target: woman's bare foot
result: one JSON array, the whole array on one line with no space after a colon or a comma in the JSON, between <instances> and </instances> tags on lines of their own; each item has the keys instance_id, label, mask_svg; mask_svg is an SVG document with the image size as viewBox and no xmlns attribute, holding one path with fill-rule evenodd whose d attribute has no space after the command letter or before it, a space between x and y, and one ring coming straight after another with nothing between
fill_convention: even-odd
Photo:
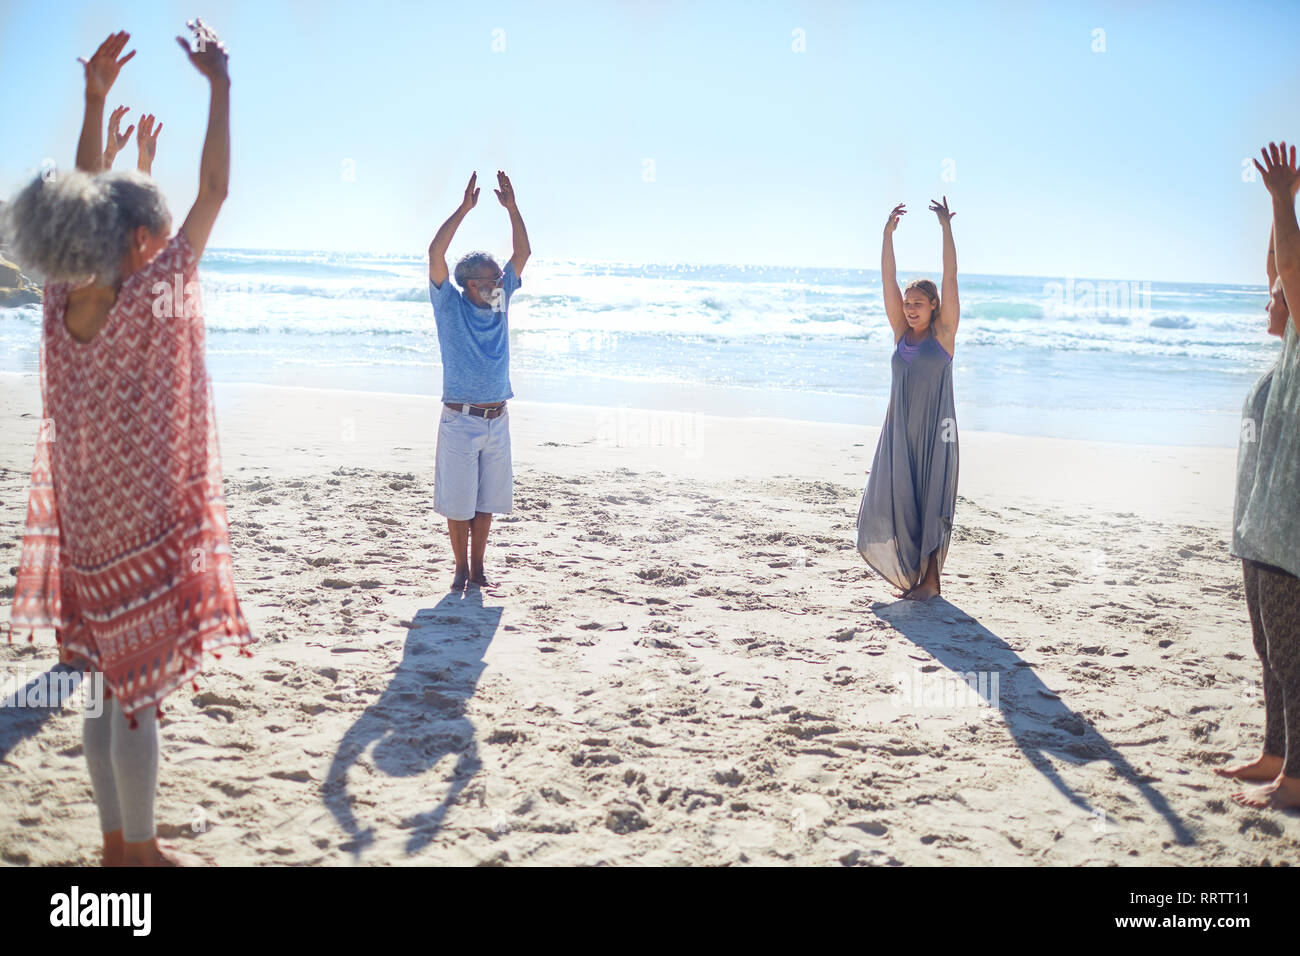
<instances>
[{"instance_id":1,"label":"woman's bare foot","mask_svg":"<svg viewBox=\"0 0 1300 956\"><path fill-rule=\"evenodd\" d=\"M122 831L118 830L103 834L102 863L103 867L119 867L124 865L125 851Z\"/></svg>"},{"instance_id":2,"label":"woman's bare foot","mask_svg":"<svg viewBox=\"0 0 1300 956\"><path fill-rule=\"evenodd\" d=\"M1233 799L1241 805L1262 809L1268 808L1279 809L1300 808L1300 778L1283 775L1279 775L1274 781L1262 787L1233 793Z\"/></svg>"},{"instance_id":3,"label":"woman's bare foot","mask_svg":"<svg viewBox=\"0 0 1300 956\"><path fill-rule=\"evenodd\" d=\"M904 596L910 600L916 600L923 601L928 600L939 595L939 590L938 586L929 582L923 582Z\"/></svg>"},{"instance_id":4,"label":"woman's bare foot","mask_svg":"<svg viewBox=\"0 0 1300 956\"><path fill-rule=\"evenodd\" d=\"M1283 761L1281 757L1265 753L1255 760L1231 767L1215 768L1214 772L1221 777L1251 781L1273 781L1281 774L1283 767Z\"/></svg>"},{"instance_id":5,"label":"woman's bare foot","mask_svg":"<svg viewBox=\"0 0 1300 956\"><path fill-rule=\"evenodd\" d=\"M482 588L491 587L491 583L486 577L484 566L479 565L476 569L472 564L468 583Z\"/></svg>"},{"instance_id":6,"label":"woman's bare foot","mask_svg":"<svg viewBox=\"0 0 1300 956\"><path fill-rule=\"evenodd\" d=\"M468 583L470 575L467 567L457 566L454 574L454 578L451 586L451 590L456 591L463 591Z\"/></svg>"},{"instance_id":7,"label":"woman's bare foot","mask_svg":"<svg viewBox=\"0 0 1300 956\"><path fill-rule=\"evenodd\" d=\"M924 601L940 595L939 578L939 572L934 553L931 553L926 562L926 571L920 583L903 595L905 599Z\"/></svg>"},{"instance_id":8,"label":"woman's bare foot","mask_svg":"<svg viewBox=\"0 0 1300 956\"><path fill-rule=\"evenodd\" d=\"M133 867L198 867L215 865L213 861L197 854L182 852L155 839L134 843L124 843L125 859L123 865Z\"/></svg>"}]
</instances>

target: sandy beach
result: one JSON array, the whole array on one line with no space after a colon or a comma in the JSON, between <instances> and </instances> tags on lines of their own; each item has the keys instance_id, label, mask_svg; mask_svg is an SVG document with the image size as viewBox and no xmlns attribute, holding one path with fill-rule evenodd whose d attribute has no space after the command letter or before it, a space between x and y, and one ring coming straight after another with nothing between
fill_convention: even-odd
<instances>
[{"instance_id":1,"label":"sandy beach","mask_svg":"<svg viewBox=\"0 0 1300 956\"><path fill-rule=\"evenodd\" d=\"M165 702L159 833L225 864L1257 865L1294 863L1300 850L1300 817L1240 808L1212 769L1259 752L1264 708L1237 562L1228 553L1235 449L1125 445L962 431L957 527L938 600L899 602L854 550L854 520L879 431L835 424L512 402L516 512L495 520L487 560L496 588L454 596L444 521L431 511L437 400L390 394L217 385L217 402L238 592L257 639L251 659L225 655L198 682ZM0 862L33 865L98 863L99 835L75 710L0 710ZM34 376L0 375L1 618L7 622L41 402ZM0 645L5 671L39 674L56 662L52 633Z\"/></svg>"}]
</instances>

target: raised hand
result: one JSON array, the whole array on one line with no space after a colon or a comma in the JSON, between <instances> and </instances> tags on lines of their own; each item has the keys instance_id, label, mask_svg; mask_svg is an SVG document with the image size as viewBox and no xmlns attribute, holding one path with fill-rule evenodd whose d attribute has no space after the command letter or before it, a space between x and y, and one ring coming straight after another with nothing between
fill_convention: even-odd
<instances>
[{"instance_id":1,"label":"raised hand","mask_svg":"<svg viewBox=\"0 0 1300 956\"><path fill-rule=\"evenodd\" d=\"M1279 146L1271 141L1267 150L1260 148L1265 165L1261 166L1257 159L1253 163L1260 172L1266 189L1273 195L1281 195L1294 198L1300 187L1300 171L1296 163L1296 146L1291 146L1288 161L1287 146L1284 140Z\"/></svg>"},{"instance_id":2,"label":"raised hand","mask_svg":"<svg viewBox=\"0 0 1300 956\"><path fill-rule=\"evenodd\" d=\"M229 81L227 68L228 60L228 51L213 29L206 25L203 20L197 19L187 22L187 26L194 33L194 44L193 49L186 40L178 36L177 41L186 52L192 64L210 81Z\"/></svg>"},{"instance_id":3,"label":"raised hand","mask_svg":"<svg viewBox=\"0 0 1300 956\"><path fill-rule=\"evenodd\" d=\"M120 105L111 113L108 125L107 139L105 148L106 158L110 162L129 140L132 133L135 129L134 125L129 126L125 133L120 132L120 122L124 115L128 112L129 108L124 105Z\"/></svg>"},{"instance_id":4,"label":"raised hand","mask_svg":"<svg viewBox=\"0 0 1300 956\"><path fill-rule=\"evenodd\" d=\"M498 180L499 188L495 189L494 191L502 206L509 209L515 206L515 198L513 188L506 174L502 171L498 170Z\"/></svg>"},{"instance_id":5,"label":"raised hand","mask_svg":"<svg viewBox=\"0 0 1300 956\"><path fill-rule=\"evenodd\" d=\"M124 31L109 36L89 59L77 58L85 67L85 92L87 96L101 99L106 97L116 79L121 67L135 55L134 49L119 61L118 56L129 40L130 34Z\"/></svg>"},{"instance_id":6,"label":"raised hand","mask_svg":"<svg viewBox=\"0 0 1300 956\"><path fill-rule=\"evenodd\" d=\"M894 207L888 217L885 229L885 234L891 234L896 230L902 215L906 214L905 203L900 203Z\"/></svg>"},{"instance_id":7,"label":"raised hand","mask_svg":"<svg viewBox=\"0 0 1300 956\"><path fill-rule=\"evenodd\" d=\"M149 114L141 118L137 141L139 158L138 163L138 169L147 173L151 171L152 165L156 155L157 140L162 128L163 123L158 123L155 128L156 115Z\"/></svg>"},{"instance_id":8,"label":"raised hand","mask_svg":"<svg viewBox=\"0 0 1300 956\"><path fill-rule=\"evenodd\" d=\"M955 216L955 212L949 211L945 195L941 204L937 201L931 200L929 210L936 212L941 225L947 225Z\"/></svg>"},{"instance_id":9,"label":"raised hand","mask_svg":"<svg viewBox=\"0 0 1300 956\"><path fill-rule=\"evenodd\" d=\"M476 186L477 173L475 171L470 178L465 191L461 207L466 212L473 208L477 203L480 191Z\"/></svg>"}]
</instances>

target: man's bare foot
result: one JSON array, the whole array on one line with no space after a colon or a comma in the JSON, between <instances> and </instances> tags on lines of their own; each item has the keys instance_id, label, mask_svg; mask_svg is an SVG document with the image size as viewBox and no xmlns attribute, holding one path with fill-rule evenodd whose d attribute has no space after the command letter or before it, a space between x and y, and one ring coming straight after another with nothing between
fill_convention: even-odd
<instances>
[{"instance_id":1,"label":"man's bare foot","mask_svg":"<svg viewBox=\"0 0 1300 956\"><path fill-rule=\"evenodd\" d=\"M1277 809L1300 808L1300 778L1283 775L1279 775L1275 780L1264 786L1232 794L1234 800L1241 805L1262 809L1268 808Z\"/></svg>"},{"instance_id":2,"label":"man's bare foot","mask_svg":"<svg viewBox=\"0 0 1300 956\"><path fill-rule=\"evenodd\" d=\"M197 854L182 852L169 845L155 839L136 843L126 843L124 866L133 867L199 867L216 865L213 861Z\"/></svg>"},{"instance_id":3,"label":"man's bare foot","mask_svg":"<svg viewBox=\"0 0 1300 956\"><path fill-rule=\"evenodd\" d=\"M469 579L469 572L467 568L457 567L455 572L453 581L451 586L451 590L456 591L461 591L465 589Z\"/></svg>"},{"instance_id":4,"label":"man's bare foot","mask_svg":"<svg viewBox=\"0 0 1300 956\"><path fill-rule=\"evenodd\" d=\"M482 588L487 588L493 585L486 577L484 572L481 569L476 575L472 575L469 579L469 584Z\"/></svg>"},{"instance_id":5,"label":"man's bare foot","mask_svg":"<svg viewBox=\"0 0 1300 956\"><path fill-rule=\"evenodd\" d=\"M939 590L936 585L924 582L905 594L905 597L910 600L916 600L923 601L928 600L939 595Z\"/></svg>"},{"instance_id":6,"label":"man's bare foot","mask_svg":"<svg viewBox=\"0 0 1300 956\"><path fill-rule=\"evenodd\" d=\"M1273 781L1281 774L1283 767L1283 759L1279 756L1265 753L1256 760L1230 767L1220 768L1215 768L1214 772L1221 777L1251 781Z\"/></svg>"}]
</instances>

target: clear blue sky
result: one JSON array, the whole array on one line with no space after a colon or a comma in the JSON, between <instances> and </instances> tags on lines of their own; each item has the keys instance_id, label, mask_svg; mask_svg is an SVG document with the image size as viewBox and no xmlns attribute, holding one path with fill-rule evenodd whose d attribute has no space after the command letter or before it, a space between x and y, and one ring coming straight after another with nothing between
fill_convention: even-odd
<instances>
[{"instance_id":1,"label":"clear blue sky","mask_svg":"<svg viewBox=\"0 0 1300 956\"><path fill-rule=\"evenodd\" d=\"M511 175L538 257L879 267L879 230L892 203L905 200L911 209L896 237L900 264L912 271L939 267L938 227L926 200L945 192L953 209L961 266L967 272L1260 283L1270 208L1262 185L1242 182L1242 163L1270 139L1300 138L1300 7L1292 3L625 3L300 3L207 1L202 12L231 48L234 165L231 195L212 241L217 246L423 252L475 168L485 189L454 247L508 248L508 220L487 188L499 167ZM8 196L47 157L72 164L81 111L79 64L110 31L128 28L137 54L118 80L112 99L164 120L156 171L179 219L192 201L206 113L205 85L173 41L195 9L179 3L0 2L0 88L7 91L0 145L0 196ZM1104 29L1105 52L1092 51L1097 28ZM803 30L806 52L794 52L795 30ZM504 52L492 49L497 29L504 31ZM946 159L956 180L942 181Z\"/></svg>"}]
</instances>

